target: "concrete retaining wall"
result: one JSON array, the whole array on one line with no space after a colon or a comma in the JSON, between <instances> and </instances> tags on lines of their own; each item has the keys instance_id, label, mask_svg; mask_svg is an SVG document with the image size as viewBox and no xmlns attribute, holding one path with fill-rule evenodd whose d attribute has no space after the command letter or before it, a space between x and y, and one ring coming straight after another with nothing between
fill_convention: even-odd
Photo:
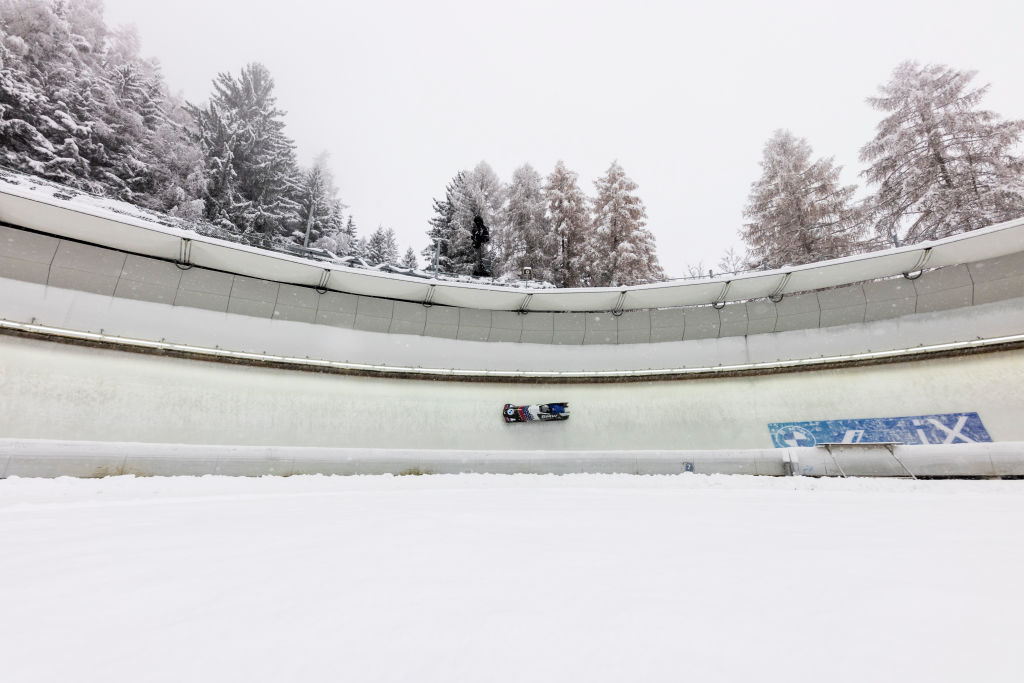
<instances>
[{"instance_id":1,"label":"concrete retaining wall","mask_svg":"<svg viewBox=\"0 0 1024 683\"><path fill-rule=\"evenodd\" d=\"M149 476L210 475L251 476L410 474L444 474L467 473L516 474L620 473L646 475L681 473L828 476L920 477L983 477L1024 476L1024 443L897 446L892 454L885 447L834 450L830 456L823 448L762 449L727 451L637 451L628 453L605 451L472 451L436 450L193 446L158 444L32 441L0 439L0 477L95 477L125 475Z\"/></svg>"},{"instance_id":2,"label":"concrete retaining wall","mask_svg":"<svg viewBox=\"0 0 1024 683\"><path fill-rule=\"evenodd\" d=\"M935 345L1010 337L1024 333L1024 297L961 308L822 328L656 343L593 345L520 344L372 332L287 320L279 320L122 298L0 278L0 319L18 323L32 323L74 332L99 333L112 337L186 345L197 348L394 368L452 369L472 373L590 373L712 368L849 356L871 352L899 351ZM682 311L652 311L660 320L664 314L682 315Z\"/></svg>"},{"instance_id":3,"label":"concrete retaining wall","mask_svg":"<svg viewBox=\"0 0 1024 683\"><path fill-rule=\"evenodd\" d=\"M617 317L608 312L578 313L495 311L421 304L317 289L194 267L183 270L168 262L0 225L0 277L118 298L248 316L268 320L301 322L344 329L487 342L509 342L556 345L628 344L709 339L829 327L890 319L909 314L940 311L1024 296L1024 251L966 265L955 265L924 272L917 280L896 278L786 296L777 303L766 299L726 304L722 309L704 306L629 311Z\"/></svg>"}]
</instances>

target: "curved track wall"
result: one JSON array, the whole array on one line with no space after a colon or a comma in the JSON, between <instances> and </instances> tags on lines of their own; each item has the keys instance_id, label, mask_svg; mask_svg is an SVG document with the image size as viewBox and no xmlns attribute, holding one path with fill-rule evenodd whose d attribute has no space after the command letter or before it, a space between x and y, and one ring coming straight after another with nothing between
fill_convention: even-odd
<instances>
[{"instance_id":1,"label":"curved track wall","mask_svg":"<svg viewBox=\"0 0 1024 683\"><path fill-rule=\"evenodd\" d=\"M777 422L977 412L995 441L1024 441L1024 350L893 364L758 376L621 384L573 384L563 385L416 381L302 372L179 359L76 346L0 335L0 431L5 437L101 441L244 445L336 446L370 448L542 450L733 449L772 447L768 424ZM505 424L499 412L503 403L533 403L558 400L571 402L572 419L559 423Z\"/></svg>"},{"instance_id":2,"label":"curved track wall","mask_svg":"<svg viewBox=\"0 0 1024 683\"><path fill-rule=\"evenodd\" d=\"M1024 295L1024 252L1011 252L980 261L950 265L921 273L914 281L900 276L784 295L777 302L765 297L713 306L698 305L618 311L576 312L514 311L435 305L385 298L388 287L381 287L379 296L332 291L193 266L183 269L168 261L0 225L0 278L111 297L117 300L146 302L278 322L303 322L329 328L468 341L513 342L562 346L654 343L750 337L763 334L860 324L990 303ZM708 285L714 290L733 289L726 282Z\"/></svg>"},{"instance_id":3,"label":"curved track wall","mask_svg":"<svg viewBox=\"0 0 1024 683\"><path fill-rule=\"evenodd\" d=\"M440 306L387 298L398 291L434 292L429 282L331 271L360 282L361 291L339 292L307 282L316 264L208 243L150 228L86 216L31 200L7 201L0 195L0 219L22 216L35 230L0 227L0 335L0 437L79 441L410 449L533 451L681 450L770 448L773 423L976 414L994 441L1024 441L1024 262L1022 221L926 247L726 281L609 292L586 291L528 295L580 306L596 300L620 309L624 300L693 298L697 305L637 310L517 312L464 305ZM569 401L573 417L562 423L508 425L500 418L501 405ZM522 293L446 285L447 297L470 304L498 296L503 302ZM177 264L162 252L181 243L190 245L213 265ZM906 267L916 279L849 280L882 267ZM332 373L267 368L269 356L284 358L283 366L331 367ZM296 281L252 278L257 261L273 273L296 276ZM800 293L793 289L799 281L838 284ZM158 355L176 345L193 349L184 358ZM54 343L50 338L91 340L101 347ZM737 300L755 285L770 298ZM103 246L82 242L92 231L103 234ZM461 382L438 379L446 373L485 381ZM67 221L45 235L46 217ZM891 356L886 365L870 365L879 354ZM216 357L245 364L195 360ZM777 372L799 364L804 372ZM123 352L145 346L150 354ZM932 256L937 269L923 270ZM434 381L408 381L429 374Z\"/></svg>"}]
</instances>

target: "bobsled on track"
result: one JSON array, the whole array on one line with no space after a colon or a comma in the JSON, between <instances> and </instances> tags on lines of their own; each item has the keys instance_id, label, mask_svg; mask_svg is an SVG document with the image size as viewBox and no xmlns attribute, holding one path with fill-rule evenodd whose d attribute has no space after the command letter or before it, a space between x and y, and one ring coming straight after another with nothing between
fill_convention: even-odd
<instances>
[{"instance_id":1,"label":"bobsled on track","mask_svg":"<svg viewBox=\"0 0 1024 683\"><path fill-rule=\"evenodd\" d=\"M567 420L569 415L568 403L554 403L518 406L511 404L505 404L503 411L504 420L508 423L535 421L554 421Z\"/></svg>"}]
</instances>

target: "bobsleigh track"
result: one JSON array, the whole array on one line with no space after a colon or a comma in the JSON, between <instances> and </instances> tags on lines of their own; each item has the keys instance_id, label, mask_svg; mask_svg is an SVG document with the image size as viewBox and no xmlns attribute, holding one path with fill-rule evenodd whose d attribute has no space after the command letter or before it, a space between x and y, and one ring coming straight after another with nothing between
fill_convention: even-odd
<instances>
[{"instance_id":1,"label":"bobsleigh track","mask_svg":"<svg viewBox=\"0 0 1024 683\"><path fill-rule=\"evenodd\" d=\"M210 473L257 474L404 472L738 472L775 475L1024 476L1024 219L939 241L790 269L628 288L564 290L506 287L379 272L251 249L117 210L88 197L68 197L44 184L5 177L0 188L0 476ZM568 401L572 418L552 423L506 424L501 407Z\"/></svg>"}]
</instances>

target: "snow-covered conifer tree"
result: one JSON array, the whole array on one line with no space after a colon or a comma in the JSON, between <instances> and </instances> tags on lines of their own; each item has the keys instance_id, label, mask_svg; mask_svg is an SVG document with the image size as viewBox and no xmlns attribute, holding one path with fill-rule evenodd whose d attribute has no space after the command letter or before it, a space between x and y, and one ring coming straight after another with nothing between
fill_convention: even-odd
<instances>
[{"instance_id":1,"label":"snow-covered conifer tree","mask_svg":"<svg viewBox=\"0 0 1024 683\"><path fill-rule=\"evenodd\" d=\"M975 72L958 70L945 66L905 62L897 67L888 83L880 87L880 95L867 100L873 107L887 114L877 127L876 137L861 149L861 160L871 165L862 175L878 188L873 204L873 225L878 236L889 246L940 238L1024 215L1024 165L1015 149L1024 130L1024 121L1002 121L998 115L978 107L989 86L971 87Z\"/></svg>"},{"instance_id":2,"label":"snow-covered conifer tree","mask_svg":"<svg viewBox=\"0 0 1024 683\"><path fill-rule=\"evenodd\" d=\"M399 250L395 233L392 228L388 228L385 233L385 241L384 258L383 262L396 265L399 260Z\"/></svg>"},{"instance_id":3,"label":"snow-covered conifer tree","mask_svg":"<svg viewBox=\"0 0 1024 683\"><path fill-rule=\"evenodd\" d=\"M856 210L850 205L855 186L842 186L839 181L840 168L835 166L831 158L811 160L812 150L807 141L785 130L778 130L764 146L761 178L753 183L744 215L748 220L741 232L747 247L747 261L750 268L774 268L836 258L854 253L858 249L861 231Z\"/></svg>"},{"instance_id":4,"label":"snow-covered conifer tree","mask_svg":"<svg viewBox=\"0 0 1024 683\"><path fill-rule=\"evenodd\" d=\"M552 173L548 176L544 190L550 224L557 240L552 282L560 287L583 287L590 282L591 267L594 262L592 228L588 199L578 185L578 175L568 169L562 161L558 161Z\"/></svg>"},{"instance_id":5,"label":"snow-covered conifer tree","mask_svg":"<svg viewBox=\"0 0 1024 683\"><path fill-rule=\"evenodd\" d=\"M111 142L115 127L103 119L113 94L104 80L105 29L102 25L102 9L93 2L71 4L46 0L4 0L0 5L0 40L4 45L4 76L0 76L0 123L4 134L0 139L7 159L15 167L97 193L123 188L124 181L110 169L120 158L103 144ZM100 13L99 24L94 15L98 9Z\"/></svg>"},{"instance_id":6,"label":"snow-covered conifer tree","mask_svg":"<svg viewBox=\"0 0 1024 683\"><path fill-rule=\"evenodd\" d=\"M312 167L302 173L296 197L300 207L298 215L298 231L303 235L302 240L306 245L324 248L336 254L348 244L344 231L342 212L344 207L337 195L338 191L327 163L329 157L325 152L316 158Z\"/></svg>"},{"instance_id":7,"label":"snow-covered conifer tree","mask_svg":"<svg viewBox=\"0 0 1024 683\"><path fill-rule=\"evenodd\" d=\"M185 217L198 218L202 212L201 198L206 184L202 152L189 128L192 122L179 99L170 93L155 61L141 59L138 54L139 40L133 29L123 29L112 34L108 42L106 78L113 97L108 99L105 116L114 139L104 143L114 160L114 172L125 181L120 193L122 198L147 207Z\"/></svg>"},{"instance_id":8,"label":"snow-covered conifer tree","mask_svg":"<svg viewBox=\"0 0 1024 683\"><path fill-rule=\"evenodd\" d=\"M335 252L338 256L345 256L354 255L358 247L358 241L357 228L354 221L354 217L350 214L345 222L344 228L342 230L339 239L344 240L344 248L339 244L339 251Z\"/></svg>"},{"instance_id":9,"label":"snow-covered conifer tree","mask_svg":"<svg viewBox=\"0 0 1024 683\"><path fill-rule=\"evenodd\" d=\"M453 244L456 227L454 222L455 206L462 201L461 196L464 190L465 180L465 172L460 171L447 185L444 200L434 199L434 215L429 220L430 227L427 232L428 240L428 245L421 253L429 268L433 267L436 252L438 259L437 267L440 272L454 272L450 251Z\"/></svg>"},{"instance_id":10,"label":"snow-covered conifer tree","mask_svg":"<svg viewBox=\"0 0 1024 683\"><path fill-rule=\"evenodd\" d=\"M419 268L416 254L412 247L409 247L398 265L404 268L412 269L414 270Z\"/></svg>"},{"instance_id":11,"label":"snow-covered conifer tree","mask_svg":"<svg viewBox=\"0 0 1024 683\"><path fill-rule=\"evenodd\" d=\"M249 211L250 202L241 194L238 177L234 161L237 134L229 112L212 100L202 109L189 104L189 110L195 121L197 138L204 155L205 173L207 181L204 193L206 218L228 231L243 234L252 227L251 220L242 219Z\"/></svg>"},{"instance_id":12,"label":"snow-covered conifer tree","mask_svg":"<svg viewBox=\"0 0 1024 683\"><path fill-rule=\"evenodd\" d=\"M641 284L663 280L664 275L657 259L654 235L646 228L646 209L641 199L635 193L639 186L627 176L618 162L613 162L604 176L595 181L597 195L594 199L594 235L595 251L600 260L596 263L594 280L591 284L597 286L613 286Z\"/></svg>"},{"instance_id":13,"label":"snow-covered conifer tree","mask_svg":"<svg viewBox=\"0 0 1024 683\"><path fill-rule=\"evenodd\" d=\"M31 57L30 41L33 35L22 36L12 32L11 12L32 12L41 21L56 22L56 18L44 5L43 0L24 1L4 0L0 5L0 64L0 154L4 165L67 183L75 177L74 171L61 162L54 138L67 132L64 125L51 117L52 107L37 78L33 78L28 61ZM77 122L70 122L76 128Z\"/></svg>"},{"instance_id":14,"label":"snow-covered conifer tree","mask_svg":"<svg viewBox=\"0 0 1024 683\"><path fill-rule=\"evenodd\" d=\"M102 2L91 0L69 2L46 0L0 0L0 154L7 165L71 185L180 215L195 215L196 202L205 183L199 151L181 124L181 107L168 93L156 63L139 57L139 40L132 29L109 31L104 23Z\"/></svg>"},{"instance_id":15,"label":"snow-covered conifer tree","mask_svg":"<svg viewBox=\"0 0 1024 683\"><path fill-rule=\"evenodd\" d=\"M295 199L298 175L293 141L284 134L283 111L277 108L272 77L263 65L256 63L245 66L238 78L221 72L214 81L214 92L207 108L190 107L200 132L200 141L209 158L211 182L207 203L207 215L212 220L233 225L238 233L259 233L259 243L268 243L272 237L290 233L299 221L299 204Z\"/></svg>"},{"instance_id":16,"label":"snow-covered conifer tree","mask_svg":"<svg viewBox=\"0 0 1024 683\"><path fill-rule=\"evenodd\" d=\"M203 196L206 189L205 161L201 147L194 140L194 132L189 129L193 121L176 100L171 99L162 107L164 118L158 121L147 137L145 148L148 161L144 184L140 186L136 196L141 204L150 208L186 218L195 219L201 218L204 212Z\"/></svg>"},{"instance_id":17,"label":"snow-covered conifer tree","mask_svg":"<svg viewBox=\"0 0 1024 683\"><path fill-rule=\"evenodd\" d=\"M350 255L362 259L366 260L369 247L367 238L364 236L355 240L352 247Z\"/></svg>"},{"instance_id":18,"label":"snow-covered conifer tree","mask_svg":"<svg viewBox=\"0 0 1024 683\"><path fill-rule=\"evenodd\" d=\"M473 248L471 234L475 216L480 216L491 231L491 239L500 239L500 226L498 221L505 198L505 188L491 167L482 160L472 171L465 173L462 191L452 197L453 202L452 225L448 256L451 260L451 272L469 275L480 270L482 261L486 260L485 252L489 251L486 245L479 250Z\"/></svg>"},{"instance_id":19,"label":"snow-covered conifer tree","mask_svg":"<svg viewBox=\"0 0 1024 683\"><path fill-rule=\"evenodd\" d=\"M25 37L32 50L30 64L51 107L49 118L71 134L62 136L54 130L53 137L60 142L57 153L60 165L75 176L74 185L94 192L125 196L125 182L113 168L123 159L123 145L134 137L135 131L122 129L121 121L110 121L110 114L117 111L111 104L112 92L106 80L103 61L106 33L102 20L102 5L94 1L83 3L46 3L48 12L33 2L31 19L20 13L15 16L29 32ZM35 24L35 18L41 18L47 13L44 24Z\"/></svg>"},{"instance_id":20,"label":"snow-covered conifer tree","mask_svg":"<svg viewBox=\"0 0 1024 683\"><path fill-rule=\"evenodd\" d=\"M398 264L398 250L396 238L393 229L379 226L371 235L366 244L366 250L363 257L369 265L392 264Z\"/></svg>"},{"instance_id":21,"label":"snow-covered conifer tree","mask_svg":"<svg viewBox=\"0 0 1024 683\"><path fill-rule=\"evenodd\" d=\"M533 278L551 282L554 278L554 268L558 247L558 240L551 228L551 223L546 214L546 203L541 175L528 164L515 170L507 190L507 199L500 217L500 227L493 252L495 256L494 273L519 276L524 266L531 266Z\"/></svg>"}]
</instances>

